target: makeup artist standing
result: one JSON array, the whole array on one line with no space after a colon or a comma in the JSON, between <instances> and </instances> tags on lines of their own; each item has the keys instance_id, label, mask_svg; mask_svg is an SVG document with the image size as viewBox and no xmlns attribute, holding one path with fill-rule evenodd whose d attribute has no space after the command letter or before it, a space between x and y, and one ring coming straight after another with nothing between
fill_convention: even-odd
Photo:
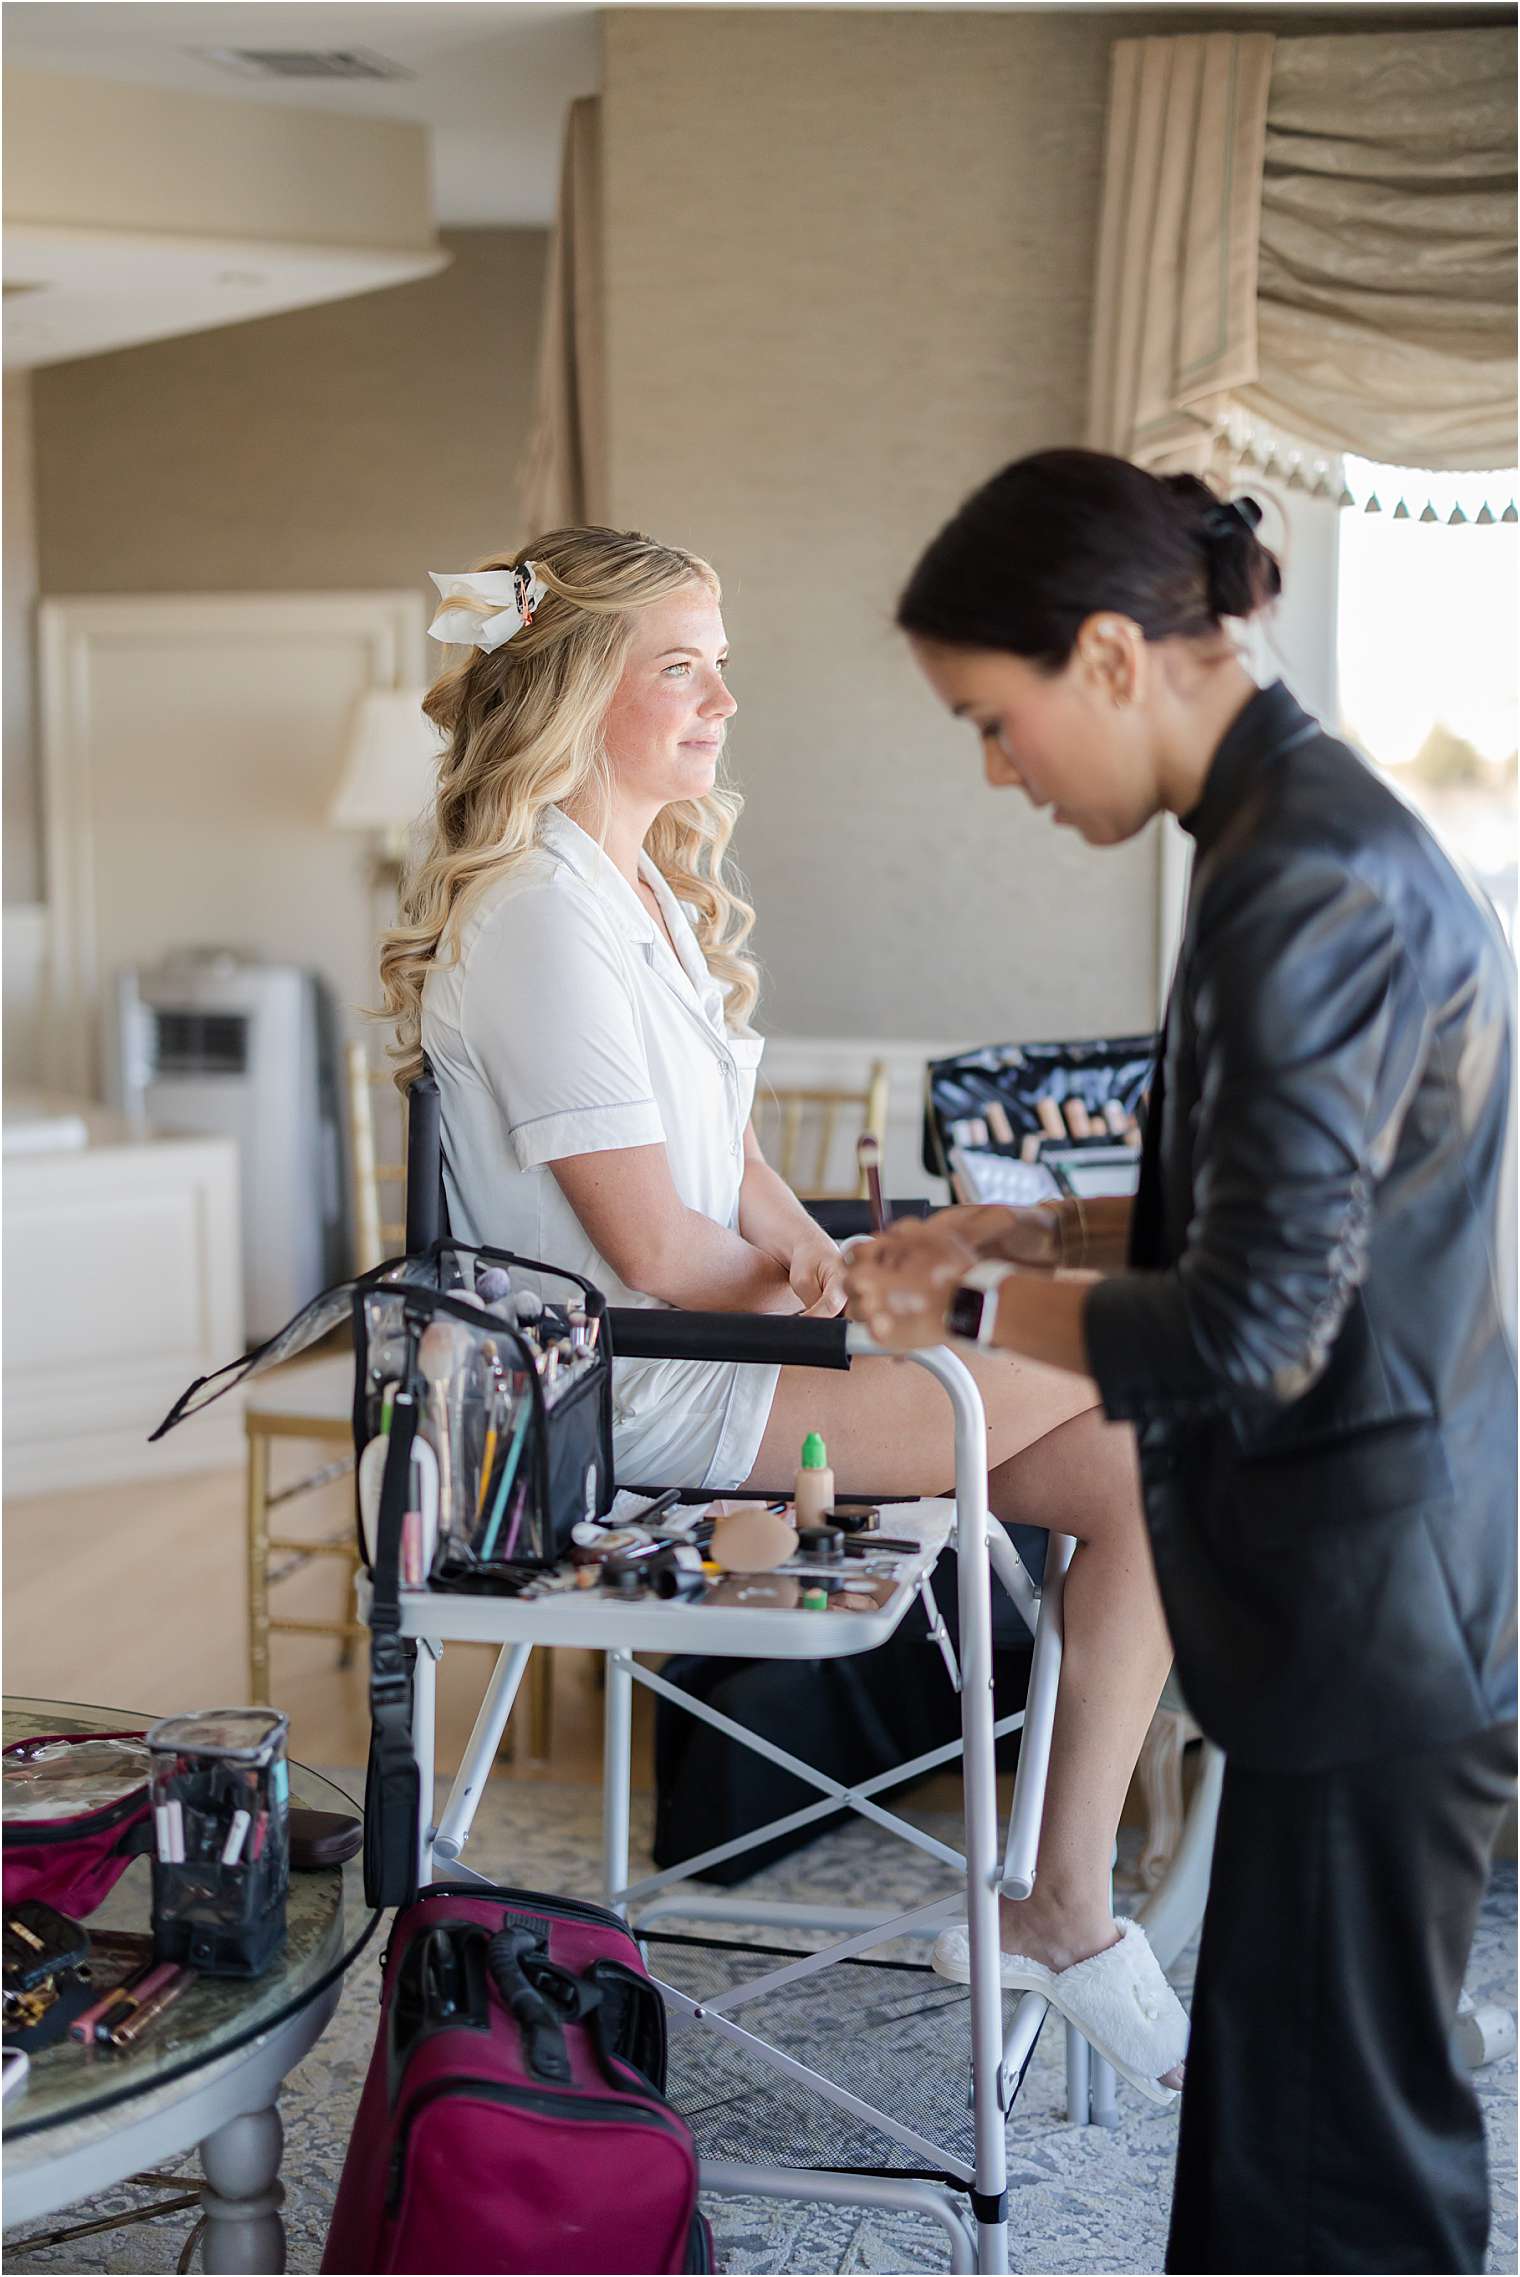
<instances>
[{"instance_id":1,"label":"makeup artist standing","mask_svg":"<svg viewBox=\"0 0 1520 2277\"><path fill-rule=\"evenodd\" d=\"M1392 790L1277 685L1258 690L1223 627L1267 605L1281 586L1250 501L1225 506L1192 477L1159 478L1100 454L1057 450L1013 464L965 503L912 572L898 618L934 691L982 740L986 772L1097 845L1123 842L1168 809L1196 840L1194 875L1134 1203L963 1211L892 1231L852 1260L851 1311L900 1349L954 1334L1095 1378L1109 1417L1137 1425L1152 1546L1188 1704L1229 1757L1196 1987L1167 2268L1176 2271L1469 2271L1483 2268L1489 2214L1483 2128L1450 2037L1493 1839L1513 1786L1516 1419L1507 1140L1512 1071L1512 966L1494 917Z\"/></svg>"}]
</instances>

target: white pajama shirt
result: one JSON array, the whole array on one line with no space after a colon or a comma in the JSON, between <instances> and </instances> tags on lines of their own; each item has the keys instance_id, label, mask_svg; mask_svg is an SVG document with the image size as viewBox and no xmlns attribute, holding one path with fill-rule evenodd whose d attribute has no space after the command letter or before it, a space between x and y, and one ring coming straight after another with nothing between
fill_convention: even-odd
<instances>
[{"instance_id":1,"label":"white pajama shirt","mask_svg":"<svg viewBox=\"0 0 1520 2277\"><path fill-rule=\"evenodd\" d=\"M640 871L659 901L677 956L639 898L596 842L552 805L541 818L538 845L473 905L460 930L458 960L430 967L422 996L422 1044L439 1083L449 1221L457 1237L518 1252L584 1274L617 1306L651 1306L660 1301L626 1286L597 1252L549 1167L566 1156L663 1142L681 1203L737 1231L745 1142L763 1043L751 1030L725 1028L723 989L709 972L687 915L647 856ZM774 1393L777 1369L729 1362L617 1361L613 1377L615 1462L620 1483L737 1487L753 1468Z\"/></svg>"}]
</instances>

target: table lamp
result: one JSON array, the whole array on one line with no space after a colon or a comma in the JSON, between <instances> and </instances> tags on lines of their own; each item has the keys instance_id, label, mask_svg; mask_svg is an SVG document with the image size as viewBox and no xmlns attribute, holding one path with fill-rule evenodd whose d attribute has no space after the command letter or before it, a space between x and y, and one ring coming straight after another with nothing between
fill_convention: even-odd
<instances>
[{"instance_id":1,"label":"table lamp","mask_svg":"<svg viewBox=\"0 0 1520 2277\"><path fill-rule=\"evenodd\" d=\"M394 882L406 860L410 834L431 796L435 771L446 741L422 712L422 689L370 690L359 699L349 720L342 770L327 818L333 827L370 832L377 841L377 883L382 875Z\"/></svg>"}]
</instances>

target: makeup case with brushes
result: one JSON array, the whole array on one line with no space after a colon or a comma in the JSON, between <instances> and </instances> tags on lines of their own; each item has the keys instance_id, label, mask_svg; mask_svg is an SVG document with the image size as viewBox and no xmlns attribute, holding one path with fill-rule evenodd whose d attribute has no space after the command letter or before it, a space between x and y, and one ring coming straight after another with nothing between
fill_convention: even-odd
<instances>
[{"instance_id":1,"label":"makeup case with brushes","mask_svg":"<svg viewBox=\"0 0 1520 2277\"><path fill-rule=\"evenodd\" d=\"M275 1338L189 1387L153 1435L156 1439L232 1389L308 1348L349 1318L354 1349L353 1421L360 1548L371 1573L370 1744L363 1837L366 1898L376 1907L409 1902L416 1889L419 1788L410 1730L416 1643L400 1635L400 1593L420 1587L511 1592L566 1553L578 1522L605 1514L613 1497L611 1355L602 1294L583 1277L511 1253L446 1237L413 1257L392 1260L315 1298Z\"/></svg>"},{"instance_id":2,"label":"makeup case with brushes","mask_svg":"<svg viewBox=\"0 0 1520 2277\"><path fill-rule=\"evenodd\" d=\"M364 1564L374 1564L386 1443L398 1405L415 1411L399 1573L403 1587L513 1589L526 1572L552 1565L567 1551L573 1526L608 1509L613 1494L611 1376L604 1298L584 1277L495 1248L444 1238L416 1257L393 1259L316 1297L272 1339L190 1386L152 1435L155 1440L239 1386L302 1353L349 1319L354 1349L353 1427L357 1462L357 1523Z\"/></svg>"},{"instance_id":3,"label":"makeup case with brushes","mask_svg":"<svg viewBox=\"0 0 1520 2277\"><path fill-rule=\"evenodd\" d=\"M521 1572L553 1565L568 1552L573 1527L609 1508L613 1494L611 1378L604 1300L592 1282L510 1253L446 1238L408 1265L406 1277L356 1284L354 1300L355 1406L359 1523L365 1563L374 1567L386 1446L399 1402L413 1403L415 1424L400 1562L400 1585L489 1590L515 1587Z\"/></svg>"},{"instance_id":4,"label":"makeup case with brushes","mask_svg":"<svg viewBox=\"0 0 1520 2277\"><path fill-rule=\"evenodd\" d=\"M1145 1110L1160 1038L1150 1033L1111 1038L984 1046L929 1063L926 1073L922 1157L925 1170L950 1182L955 1200L1030 1204L1064 1193L1133 1192Z\"/></svg>"}]
</instances>

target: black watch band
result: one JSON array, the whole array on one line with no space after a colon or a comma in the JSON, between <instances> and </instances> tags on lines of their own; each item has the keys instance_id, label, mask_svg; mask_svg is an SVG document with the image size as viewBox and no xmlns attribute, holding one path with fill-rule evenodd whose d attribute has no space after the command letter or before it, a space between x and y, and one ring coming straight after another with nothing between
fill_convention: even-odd
<instances>
[{"instance_id":1,"label":"black watch band","mask_svg":"<svg viewBox=\"0 0 1520 2277\"><path fill-rule=\"evenodd\" d=\"M953 1293L945 1315L947 1334L958 1340L985 1345L991 1342L996 1319L999 1287L1014 1268L1002 1263L989 1261L973 1267Z\"/></svg>"}]
</instances>

